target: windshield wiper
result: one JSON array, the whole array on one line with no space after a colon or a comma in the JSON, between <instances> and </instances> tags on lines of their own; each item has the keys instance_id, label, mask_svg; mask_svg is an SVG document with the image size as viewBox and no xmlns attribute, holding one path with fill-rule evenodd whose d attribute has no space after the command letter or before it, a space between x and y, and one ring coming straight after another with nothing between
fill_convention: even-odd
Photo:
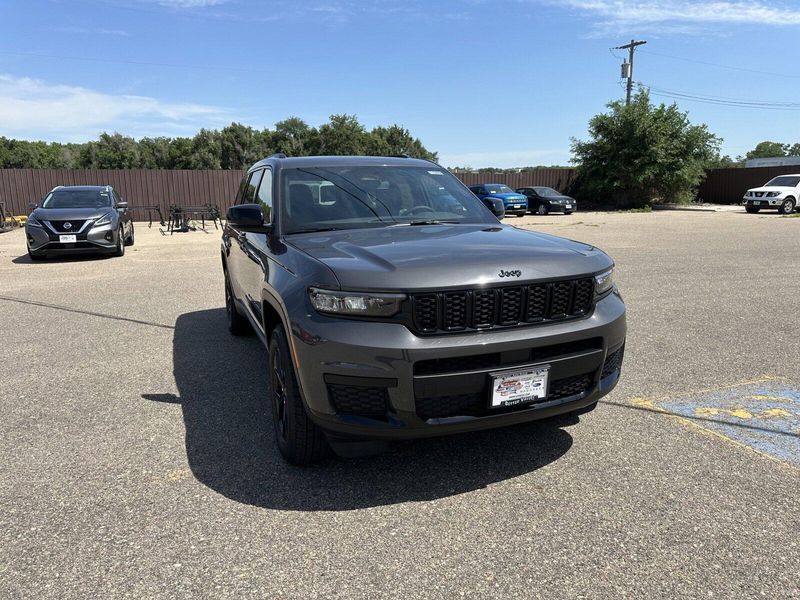
<instances>
[{"instance_id":1,"label":"windshield wiper","mask_svg":"<svg viewBox=\"0 0 800 600\"><path fill-rule=\"evenodd\" d=\"M410 226L437 225L442 224L459 224L461 221L451 220L420 220L412 221L405 223L398 223L389 227Z\"/></svg>"},{"instance_id":2,"label":"windshield wiper","mask_svg":"<svg viewBox=\"0 0 800 600\"><path fill-rule=\"evenodd\" d=\"M335 231L339 229L335 227L321 227L319 228L311 228L292 231L286 233L286 235L308 233Z\"/></svg>"}]
</instances>

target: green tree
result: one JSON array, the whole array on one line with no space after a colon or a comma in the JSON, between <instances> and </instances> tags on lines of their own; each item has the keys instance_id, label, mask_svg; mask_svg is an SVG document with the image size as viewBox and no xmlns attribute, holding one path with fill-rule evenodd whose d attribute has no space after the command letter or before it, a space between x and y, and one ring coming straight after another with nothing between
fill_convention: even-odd
<instances>
[{"instance_id":1,"label":"green tree","mask_svg":"<svg viewBox=\"0 0 800 600\"><path fill-rule=\"evenodd\" d=\"M85 168L110 169L130 169L140 167L140 158L138 144L134 138L125 136L118 133L110 134L103 132L96 142L90 142L81 150L81 162Z\"/></svg>"},{"instance_id":2,"label":"green tree","mask_svg":"<svg viewBox=\"0 0 800 600\"><path fill-rule=\"evenodd\" d=\"M791 146L788 149L786 153L787 156L800 156L800 143L796 143Z\"/></svg>"},{"instance_id":3,"label":"green tree","mask_svg":"<svg viewBox=\"0 0 800 600\"><path fill-rule=\"evenodd\" d=\"M319 149L321 155L362 155L366 152L367 140L367 133L364 127L354 115L339 114L330 116L329 122L319 127Z\"/></svg>"},{"instance_id":4,"label":"green tree","mask_svg":"<svg viewBox=\"0 0 800 600\"><path fill-rule=\"evenodd\" d=\"M221 169L221 133L215 130L202 129L191 139L191 147L189 163L192 169Z\"/></svg>"},{"instance_id":5,"label":"green tree","mask_svg":"<svg viewBox=\"0 0 800 600\"><path fill-rule=\"evenodd\" d=\"M252 127L234 122L220 131L220 155L221 169L241 169L249 167L252 163L261 158L257 147L256 132Z\"/></svg>"},{"instance_id":6,"label":"green tree","mask_svg":"<svg viewBox=\"0 0 800 600\"><path fill-rule=\"evenodd\" d=\"M597 115L589 121L589 141L572 140L573 162L578 165L579 192L583 197L610 203L620 207L644 206L654 202L689 201L693 195L694 189L704 176L705 167L719 152L720 139L709 132L705 125L691 125L686 113L680 112L675 104L653 106L646 90L636 93L630 105L617 101L608 104L609 112Z\"/></svg>"},{"instance_id":7,"label":"green tree","mask_svg":"<svg viewBox=\"0 0 800 600\"><path fill-rule=\"evenodd\" d=\"M790 149L789 145L777 142L768 141L764 141L757 144L755 148L746 154L746 159L765 158L782 157L787 155L787 151Z\"/></svg>"},{"instance_id":8,"label":"green tree","mask_svg":"<svg viewBox=\"0 0 800 600\"><path fill-rule=\"evenodd\" d=\"M308 156L316 153L318 146L318 133L316 129L312 128L304 121L297 117L290 117L277 123L273 135L273 141L276 151L286 154L288 156Z\"/></svg>"},{"instance_id":9,"label":"green tree","mask_svg":"<svg viewBox=\"0 0 800 600\"><path fill-rule=\"evenodd\" d=\"M439 158L436 153L428 151L419 138L414 138L407 129L395 124L389 127L376 127L366 136L366 154L376 156L399 155L405 154L417 158L421 158L435 161Z\"/></svg>"}]
</instances>

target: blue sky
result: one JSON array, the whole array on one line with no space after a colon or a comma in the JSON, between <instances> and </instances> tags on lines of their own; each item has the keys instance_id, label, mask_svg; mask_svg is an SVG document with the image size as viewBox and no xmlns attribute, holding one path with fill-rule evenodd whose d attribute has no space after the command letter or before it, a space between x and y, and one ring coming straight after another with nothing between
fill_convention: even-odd
<instances>
[{"instance_id":1,"label":"blue sky","mask_svg":"<svg viewBox=\"0 0 800 600\"><path fill-rule=\"evenodd\" d=\"M116 131L133 136L190 135L201 127L220 127L234 120L261 128L292 115L318 126L332 113L356 114L367 127L397 123L408 128L448 166L512 166L568 163L570 136L585 137L587 121L609 101L625 95L618 74L623 52L608 50L633 38L649 41L636 55L635 79L653 87L701 96L773 103L800 103L800 2L764 0L561 0L262 0L3 0L0 6L0 135L27 139L82 141L96 137L101 131ZM724 139L723 153L741 155L763 139L800 143L800 114L795 110L754 109L680 100L679 106Z\"/></svg>"}]
</instances>

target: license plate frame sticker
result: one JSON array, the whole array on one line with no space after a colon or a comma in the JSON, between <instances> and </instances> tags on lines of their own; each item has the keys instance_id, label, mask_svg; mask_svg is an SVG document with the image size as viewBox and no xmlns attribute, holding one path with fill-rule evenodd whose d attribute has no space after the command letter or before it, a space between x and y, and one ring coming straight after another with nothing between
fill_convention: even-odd
<instances>
[{"instance_id":1,"label":"license plate frame sticker","mask_svg":"<svg viewBox=\"0 0 800 600\"><path fill-rule=\"evenodd\" d=\"M550 365L545 365L530 368L490 373L491 379L491 386L489 400L489 408L496 409L533 403L547 398L550 369Z\"/></svg>"}]
</instances>

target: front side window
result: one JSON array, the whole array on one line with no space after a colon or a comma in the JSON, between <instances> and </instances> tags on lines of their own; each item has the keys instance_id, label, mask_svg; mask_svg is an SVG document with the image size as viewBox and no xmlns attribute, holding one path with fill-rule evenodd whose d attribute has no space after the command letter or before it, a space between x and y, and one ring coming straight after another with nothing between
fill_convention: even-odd
<instances>
[{"instance_id":1,"label":"front side window","mask_svg":"<svg viewBox=\"0 0 800 600\"><path fill-rule=\"evenodd\" d=\"M42 208L49 209L76 208L102 208L112 206L112 200L111 196L107 190L65 189L60 189L49 193L42 202Z\"/></svg>"},{"instance_id":2,"label":"front side window","mask_svg":"<svg viewBox=\"0 0 800 600\"><path fill-rule=\"evenodd\" d=\"M261 206L265 223L270 223L272 219L272 207L273 203L272 194L272 188L273 178L271 169L265 169L254 201Z\"/></svg>"},{"instance_id":3,"label":"front side window","mask_svg":"<svg viewBox=\"0 0 800 600\"><path fill-rule=\"evenodd\" d=\"M261 169L253 172L250 176L243 194L242 201L243 204L255 203L256 192L262 177L263 172Z\"/></svg>"},{"instance_id":4,"label":"front side window","mask_svg":"<svg viewBox=\"0 0 800 600\"><path fill-rule=\"evenodd\" d=\"M546 187L537 187L535 189L538 195L545 197L554 197L561 195L557 191L552 188Z\"/></svg>"},{"instance_id":5,"label":"front side window","mask_svg":"<svg viewBox=\"0 0 800 600\"><path fill-rule=\"evenodd\" d=\"M496 220L476 197L472 194L452 175L444 169L424 167L372 166L346 166L348 167L296 168L282 169L282 229L287 234L311 231L396 226L435 223L477 223L496 224Z\"/></svg>"}]
</instances>

